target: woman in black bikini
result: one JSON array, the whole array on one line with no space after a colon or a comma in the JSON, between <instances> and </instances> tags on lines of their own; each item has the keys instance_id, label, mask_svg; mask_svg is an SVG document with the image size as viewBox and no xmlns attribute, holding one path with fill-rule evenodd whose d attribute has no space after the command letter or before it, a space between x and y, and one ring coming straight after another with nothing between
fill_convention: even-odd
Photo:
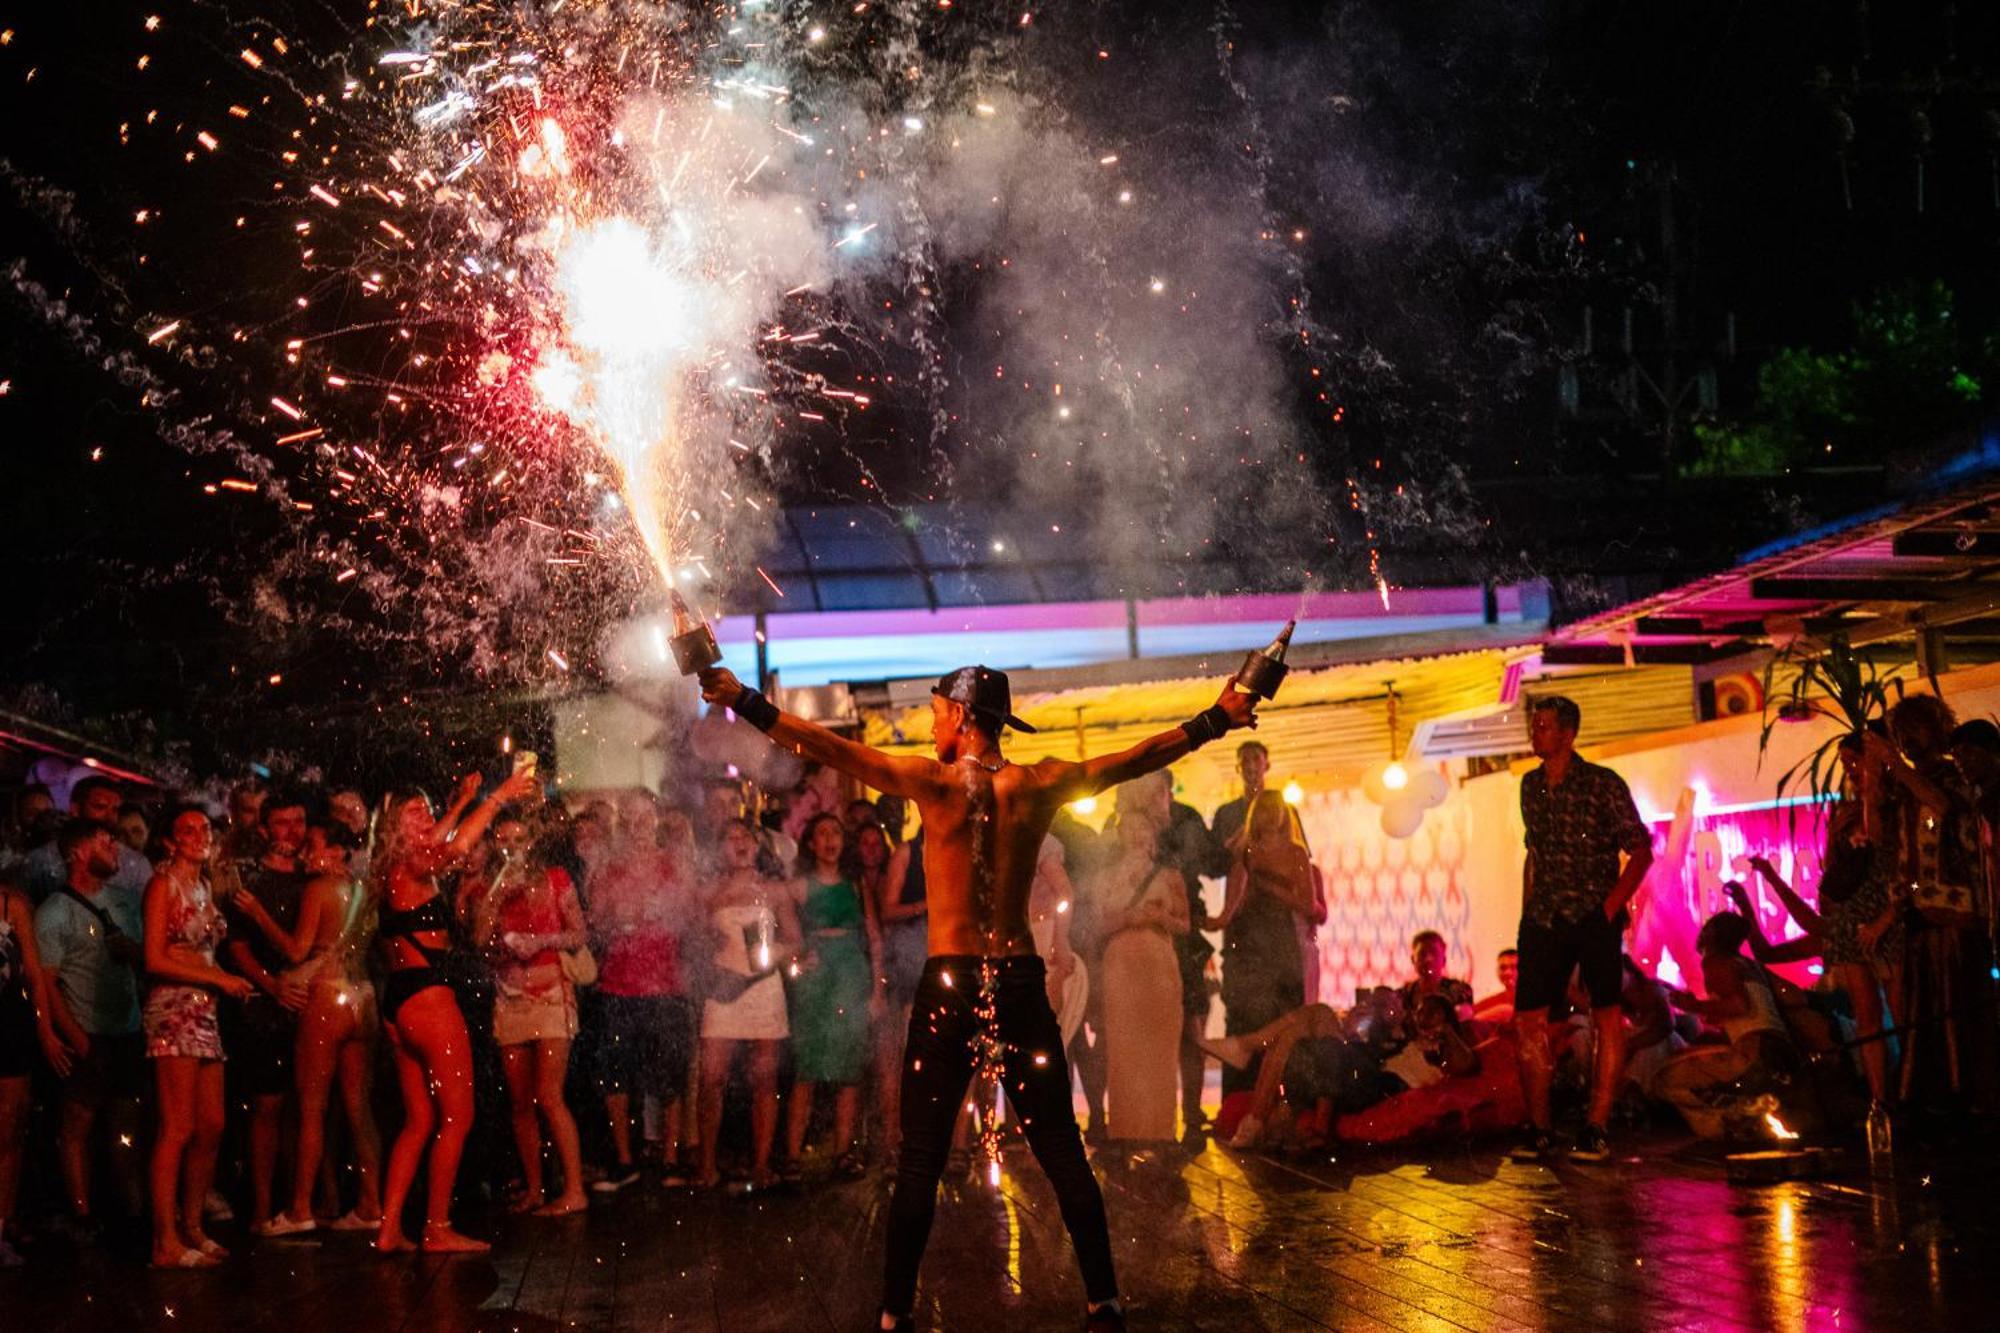
<instances>
[{"instance_id":1,"label":"woman in black bikini","mask_svg":"<svg viewBox=\"0 0 2000 1333\"><path fill-rule=\"evenodd\" d=\"M384 1253L418 1248L403 1232L402 1213L427 1143L430 1148L425 1226L420 1247L429 1252L477 1252L490 1247L455 1231L448 1221L454 1186L473 1111L471 1042L453 991L438 968L450 951L451 908L435 878L469 853L503 806L535 790L535 780L530 773L515 773L461 821L481 783L475 774L463 779L450 809L434 820L428 799L419 791L393 792L387 800L370 868L371 890L379 896L378 936L389 967L381 1002L383 1025L391 1039L406 1115L389 1157L382 1221L375 1247Z\"/></svg>"}]
</instances>

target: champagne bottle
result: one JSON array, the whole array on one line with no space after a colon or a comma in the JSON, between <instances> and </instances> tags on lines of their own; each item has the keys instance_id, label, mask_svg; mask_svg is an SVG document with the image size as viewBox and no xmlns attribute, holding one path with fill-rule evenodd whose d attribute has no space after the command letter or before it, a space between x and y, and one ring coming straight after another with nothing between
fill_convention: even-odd
<instances>
[{"instance_id":1,"label":"champagne bottle","mask_svg":"<svg viewBox=\"0 0 2000 1333\"><path fill-rule=\"evenodd\" d=\"M1288 621L1271 643L1264 648L1248 653L1235 679L1236 686L1265 700L1273 699L1288 671L1285 658L1296 624L1296 619Z\"/></svg>"},{"instance_id":2,"label":"champagne bottle","mask_svg":"<svg viewBox=\"0 0 2000 1333\"><path fill-rule=\"evenodd\" d=\"M670 645L678 670L685 676L693 675L720 662L722 656L710 626L696 618L677 590L670 587L669 592L673 629Z\"/></svg>"}]
</instances>

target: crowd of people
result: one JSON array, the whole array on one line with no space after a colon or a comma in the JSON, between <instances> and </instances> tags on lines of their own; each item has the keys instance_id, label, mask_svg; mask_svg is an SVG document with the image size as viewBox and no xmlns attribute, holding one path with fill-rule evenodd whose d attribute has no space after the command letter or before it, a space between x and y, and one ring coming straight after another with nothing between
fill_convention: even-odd
<instances>
[{"instance_id":1,"label":"crowd of people","mask_svg":"<svg viewBox=\"0 0 2000 1333\"><path fill-rule=\"evenodd\" d=\"M1632 905L1653 865L1654 845L1622 778L1574 753L1581 714L1570 700L1549 696L1531 706L1530 744L1542 763L1524 776L1520 799L1527 846L1518 944L1494 960L1502 991L1482 998L1446 973L1447 942L1429 929L1412 939L1412 979L1398 989L1375 987L1346 1011L1303 1003L1251 1029L1232 1019L1228 1036L1198 1043L1252 1084L1248 1102L1224 1101L1220 1127L1234 1146L1404 1141L1520 1128L1519 1157L1541 1160L1558 1153L1555 1108L1567 1102L1580 1123L1566 1154L1585 1161L1606 1159L1613 1120L1671 1116L1704 1138L1865 1128L1871 1153L1886 1150L1890 1125L1913 1116L1960 1125L2000 1111L2000 1016L1996 1006L1993 888L2000 876L2000 728L1983 721L1959 724L1939 698L1909 695L1877 726L1839 742L1840 783L1818 818L1826 838L1815 902L1809 903L1765 857L1745 859L1799 930L1774 943L1764 928L1750 884L1730 880L1721 889L1731 906L1708 915L1696 938L1698 989L1665 984L1624 952ZM1817 962L1818 984L1801 987L1773 968Z\"/></svg>"},{"instance_id":2,"label":"crowd of people","mask_svg":"<svg viewBox=\"0 0 2000 1333\"><path fill-rule=\"evenodd\" d=\"M72 1239L93 1239L100 1215L150 1219L152 1263L182 1269L221 1263L214 1223L240 1215L258 1240L326 1230L366 1233L382 1251L484 1249L453 1225L454 1203L491 1186L509 1211L559 1218L638 1185L745 1193L865 1176L899 1152L899 1063L927 974L925 837L897 798L860 799L827 767L778 796L722 776L673 801L639 789L573 804L552 795L529 766L491 785L469 776L440 807L421 792L236 785L219 804L141 802L103 776L77 781L62 809L39 787L16 801L0 887L0 1266L21 1263L24 1188ZM1698 1134L1726 1134L1747 1115L1838 1120L1846 1070L1878 1113L1942 1095L1996 1107L1990 891L2000 810L2000 731L1915 696L1840 750L1847 781L1826 822L1825 874L1810 904L1766 861L1752 864L1801 931L1772 943L1743 884L1701 930L1699 991L1670 989L1624 956L1625 928L1654 851L1622 780L1575 754L1576 706L1546 698L1532 708L1531 746L1542 761L1521 787L1527 850L1519 944L1495 960L1503 989L1482 999L1449 972L1449 943L1432 929L1411 940L1409 979L1336 1009L1317 993L1326 893L1298 814L1269 784L1270 755L1254 740L1236 752L1242 793L1205 822L1160 770L1125 783L1102 833L1064 810L1041 845L1029 908L1034 942L1086 1114L1086 1140L1157 1159L1212 1135L1235 1147L1400 1141L1524 1127L1524 1154L1548 1156L1565 1089L1580 1113L1573 1155L1602 1158L1618 1110L1671 1106ZM954 1168L970 1167L974 1120L998 1113L989 1087L953 1137ZM1788 985L1770 966L1814 956L1827 966L1815 992ZM57 1149L23 1182L31 1125ZM1221 1104L1202 1099L1210 1059L1221 1065Z\"/></svg>"}]
</instances>

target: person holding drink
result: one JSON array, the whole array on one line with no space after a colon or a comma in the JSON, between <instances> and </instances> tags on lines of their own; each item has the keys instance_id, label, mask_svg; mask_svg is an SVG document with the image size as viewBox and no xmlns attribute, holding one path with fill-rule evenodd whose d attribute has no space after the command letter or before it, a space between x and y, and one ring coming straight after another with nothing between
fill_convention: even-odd
<instances>
[{"instance_id":1,"label":"person holding drink","mask_svg":"<svg viewBox=\"0 0 2000 1333\"><path fill-rule=\"evenodd\" d=\"M708 904L712 944L700 1030L699 1103L701 1120L700 1167L694 1185L709 1189L720 1182L717 1153L725 1085L739 1050L747 1046L752 1102L752 1159L748 1188L761 1191L777 1183L769 1162L777 1125L777 1084L779 1045L791 1033L780 967L797 959L801 938L794 906L783 885L764 876L757 868L759 841L751 825L740 820L724 825L722 836L723 872Z\"/></svg>"}]
</instances>

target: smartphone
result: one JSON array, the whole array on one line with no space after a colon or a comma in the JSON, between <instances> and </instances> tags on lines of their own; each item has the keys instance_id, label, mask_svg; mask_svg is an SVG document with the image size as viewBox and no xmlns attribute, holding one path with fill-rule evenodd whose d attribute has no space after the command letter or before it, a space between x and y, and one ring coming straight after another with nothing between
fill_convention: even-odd
<instances>
[{"instance_id":1,"label":"smartphone","mask_svg":"<svg viewBox=\"0 0 2000 1333\"><path fill-rule=\"evenodd\" d=\"M513 773L518 774L525 774L531 777L538 773L539 755L535 752L527 749L515 752L513 759Z\"/></svg>"}]
</instances>

